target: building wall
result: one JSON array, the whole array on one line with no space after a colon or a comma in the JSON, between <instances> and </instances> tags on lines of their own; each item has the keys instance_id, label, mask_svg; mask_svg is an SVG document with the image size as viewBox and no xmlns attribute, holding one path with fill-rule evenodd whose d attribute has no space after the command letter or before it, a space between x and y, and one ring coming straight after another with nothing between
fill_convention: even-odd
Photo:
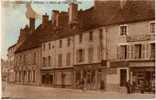
<instances>
[{"instance_id":1,"label":"building wall","mask_svg":"<svg viewBox=\"0 0 156 100\"><path fill-rule=\"evenodd\" d=\"M40 48L36 48L36 49L29 50L22 52L16 54L15 57L15 66L16 76L15 74L16 78L16 82L22 84L20 83L27 84L34 84L39 85L41 80L40 77L40 73L41 57L41 50Z\"/></svg>"},{"instance_id":2,"label":"building wall","mask_svg":"<svg viewBox=\"0 0 156 100\"><path fill-rule=\"evenodd\" d=\"M108 26L108 40L109 48L108 46L109 50L108 51L109 59L114 60L112 59L117 59L117 47L122 44L130 44L139 43L139 42L142 43L146 43L144 44L154 41L154 39L151 41L139 41L128 43L127 43L126 38L127 37L123 35L122 37L120 34L120 25L111 25L113 26ZM150 33L150 22L152 21L145 21L141 22L138 22L134 23L124 24L128 26L128 36L133 36L133 37L137 36L137 37L148 34L152 34L154 33Z\"/></svg>"},{"instance_id":3,"label":"building wall","mask_svg":"<svg viewBox=\"0 0 156 100\"><path fill-rule=\"evenodd\" d=\"M102 27L100 28L95 29L88 31L87 31L83 33L82 34L82 41L80 44L79 39L80 34L79 36L79 34L75 35L74 39L75 41L75 48L74 52L75 56L75 64L81 64L96 63L100 63L102 59L105 60L106 58L106 43L105 45L106 41L105 43L106 39L105 41L106 36L104 27ZM80 62L77 61L77 50L80 50L78 49L83 49L85 53L84 54L84 61ZM90 47L93 48L93 59L90 63L89 60L89 55L88 50ZM91 42L89 39L89 32L92 32L93 34L93 39ZM101 29L103 30L102 33L103 38L101 41L99 37L100 37L100 33L99 30Z\"/></svg>"},{"instance_id":4,"label":"building wall","mask_svg":"<svg viewBox=\"0 0 156 100\"><path fill-rule=\"evenodd\" d=\"M14 82L15 81L15 77L14 64L15 54L14 54L16 47L17 46L14 46L8 49L8 54L7 54L9 66L8 73L8 81L10 82Z\"/></svg>"},{"instance_id":5,"label":"building wall","mask_svg":"<svg viewBox=\"0 0 156 100\"><path fill-rule=\"evenodd\" d=\"M150 62L151 50L152 49L150 46L151 43L155 43L154 37L154 33L150 33L150 23L154 21L142 21L144 22L139 22L123 24L125 25L129 28L128 29L127 35L122 35L121 37L120 32L120 25L116 25L108 26L107 28L108 42L108 56L110 61L118 61L122 60L124 61L128 60L132 61L145 60L149 60ZM130 75L130 68L127 67L129 66L122 66L122 65L115 68L110 68L110 70L116 70L116 71L110 74L108 73L113 71L108 71L106 84L107 90L117 90L115 91L123 90L125 91L124 87L120 87L120 74L121 76L120 69L121 69L125 68L127 71L127 81L129 80L131 76ZM135 46L136 44L140 44L142 45L141 50L141 58L136 58ZM127 58L125 59L120 58L120 56L124 54L119 47L123 45L126 45L127 47ZM128 42L127 37L128 36L130 36L135 39L136 37L137 39L133 41L129 41ZM145 39L149 36L146 35L149 35L150 37L150 39ZM140 65L142 68L141 62ZM149 64L148 66L150 66Z\"/></svg>"}]
</instances>

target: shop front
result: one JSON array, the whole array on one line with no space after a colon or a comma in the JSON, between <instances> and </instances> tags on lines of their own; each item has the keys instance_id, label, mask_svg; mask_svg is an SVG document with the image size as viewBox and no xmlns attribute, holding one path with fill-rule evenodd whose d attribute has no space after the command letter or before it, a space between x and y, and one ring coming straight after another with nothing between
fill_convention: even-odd
<instances>
[{"instance_id":1,"label":"shop front","mask_svg":"<svg viewBox=\"0 0 156 100\"><path fill-rule=\"evenodd\" d=\"M54 84L54 73L52 71L48 71L42 70L41 73L41 84L45 86L51 86L51 88Z\"/></svg>"},{"instance_id":2,"label":"shop front","mask_svg":"<svg viewBox=\"0 0 156 100\"><path fill-rule=\"evenodd\" d=\"M74 75L73 74L73 68L55 68L54 70L53 68L54 76L54 81L55 79L54 83L54 87L65 88L72 88L73 86Z\"/></svg>"},{"instance_id":3,"label":"shop front","mask_svg":"<svg viewBox=\"0 0 156 100\"><path fill-rule=\"evenodd\" d=\"M79 65L75 65L74 69L75 73L75 88L80 89L82 88L90 90L103 89L104 89L105 86L104 77L103 73L104 69L102 69L101 64L83 64Z\"/></svg>"},{"instance_id":4,"label":"shop front","mask_svg":"<svg viewBox=\"0 0 156 100\"><path fill-rule=\"evenodd\" d=\"M155 92L155 67L154 62L150 62L150 61L148 62L130 62L130 75L131 83L133 86L134 93L135 92Z\"/></svg>"}]
</instances>

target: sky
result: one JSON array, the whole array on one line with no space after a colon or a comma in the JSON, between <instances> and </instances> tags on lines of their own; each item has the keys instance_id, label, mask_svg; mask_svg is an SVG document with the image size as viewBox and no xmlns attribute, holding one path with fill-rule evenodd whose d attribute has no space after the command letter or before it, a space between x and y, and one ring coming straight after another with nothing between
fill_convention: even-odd
<instances>
[{"instance_id":1,"label":"sky","mask_svg":"<svg viewBox=\"0 0 156 100\"><path fill-rule=\"evenodd\" d=\"M1 46L1 56L4 60L5 59L8 57L6 56L8 47L9 47L17 42L19 36L19 32L20 28L24 28L25 25L28 24L29 20L27 19L25 15L26 9L26 2L21 2L23 3L18 4L14 2L4 3L1 9L1 18L2 32L1 37L2 41ZM59 4L56 2L48 2L51 0L47 1L43 2L44 1L38 2L37 1L37 0L34 1L32 0L32 2L31 4L33 9L37 14L42 15L46 13L50 16L53 9L63 11L67 11L68 9L68 5L67 3L63 3ZM94 4L93 0L81 0L81 2L78 9L84 9L82 10L89 8L94 5ZM40 17L36 19L36 26L38 26L41 22L41 17Z\"/></svg>"}]
</instances>

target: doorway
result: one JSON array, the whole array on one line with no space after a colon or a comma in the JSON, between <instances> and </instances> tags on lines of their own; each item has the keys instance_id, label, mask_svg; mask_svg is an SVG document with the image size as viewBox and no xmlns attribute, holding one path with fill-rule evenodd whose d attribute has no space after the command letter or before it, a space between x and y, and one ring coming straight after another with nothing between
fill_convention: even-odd
<instances>
[{"instance_id":1,"label":"doorway","mask_svg":"<svg viewBox=\"0 0 156 100\"><path fill-rule=\"evenodd\" d=\"M127 78L127 70L125 69L120 69L120 86L126 86Z\"/></svg>"}]
</instances>

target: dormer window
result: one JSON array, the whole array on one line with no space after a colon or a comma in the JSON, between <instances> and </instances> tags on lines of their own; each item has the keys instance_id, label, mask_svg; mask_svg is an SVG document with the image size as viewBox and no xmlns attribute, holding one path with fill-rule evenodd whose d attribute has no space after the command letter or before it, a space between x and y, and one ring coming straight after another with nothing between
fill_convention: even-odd
<instances>
[{"instance_id":1,"label":"dormer window","mask_svg":"<svg viewBox=\"0 0 156 100\"><path fill-rule=\"evenodd\" d=\"M127 25L121 25L120 28L120 35L127 35L127 31L128 33L127 28L128 28Z\"/></svg>"},{"instance_id":2,"label":"dormer window","mask_svg":"<svg viewBox=\"0 0 156 100\"><path fill-rule=\"evenodd\" d=\"M155 23L153 22L151 23L150 24L150 33L155 33Z\"/></svg>"}]
</instances>

